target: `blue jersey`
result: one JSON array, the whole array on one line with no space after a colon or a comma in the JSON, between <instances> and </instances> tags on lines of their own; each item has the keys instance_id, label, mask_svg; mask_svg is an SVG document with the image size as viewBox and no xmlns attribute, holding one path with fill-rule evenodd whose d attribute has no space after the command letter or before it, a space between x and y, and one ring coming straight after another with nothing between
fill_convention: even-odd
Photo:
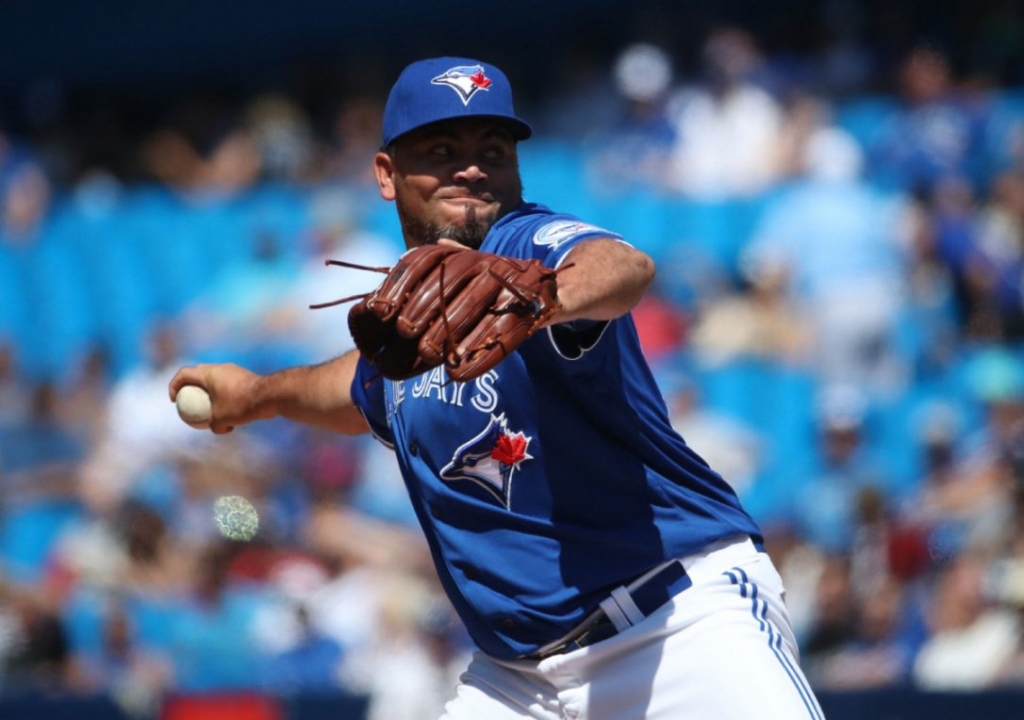
<instances>
[{"instance_id":1,"label":"blue jersey","mask_svg":"<svg viewBox=\"0 0 1024 720\"><path fill-rule=\"evenodd\" d=\"M394 450L445 590L475 642L486 652L502 659L526 655L562 636L591 612L610 591L665 560L694 553L715 539L743 532L760 538L757 526L741 508L731 487L700 458L670 426L667 409L645 360L630 315L608 322L581 322L540 330L491 371L467 383L450 383L442 367L405 381L384 380L361 358L351 392L375 435ZM580 241L616 235L534 204L524 204L494 224L480 250L521 258L535 258L554 268Z\"/></svg>"}]
</instances>

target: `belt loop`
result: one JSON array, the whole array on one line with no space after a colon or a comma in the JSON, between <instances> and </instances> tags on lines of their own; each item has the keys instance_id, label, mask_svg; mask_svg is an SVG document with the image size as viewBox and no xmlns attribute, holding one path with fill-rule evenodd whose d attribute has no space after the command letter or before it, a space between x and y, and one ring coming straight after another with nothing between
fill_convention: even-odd
<instances>
[{"instance_id":1,"label":"belt loop","mask_svg":"<svg viewBox=\"0 0 1024 720\"><path fill-rule=\"evenodd\" d=\"M629 590L625 587L621 586L611 591L610 595L622 611L631 626L642 622L646 616L637 605Z\"/></svg>"},{"instance_id":2,"label":"belt loop","mask_svg":"<svg viewBox=\"0 0 1024 720\"><path fill-rule=\"evenodd\" d=\"M615 627L617 632L622 632L633 625L625 613L616 602L613 591L612 595L607 598L600 603L600 607ZM619 589L624 590L621 586Z\"/></svg>"}]
</instances>

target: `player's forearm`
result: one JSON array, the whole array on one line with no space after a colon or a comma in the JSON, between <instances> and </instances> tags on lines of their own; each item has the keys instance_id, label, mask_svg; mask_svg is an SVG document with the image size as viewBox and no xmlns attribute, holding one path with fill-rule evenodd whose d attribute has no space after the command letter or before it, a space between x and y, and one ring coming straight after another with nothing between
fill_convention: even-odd
<instances>
[{"instance_id":1,"label":"player's forearm","mask_svg":"<svg viewBox=\"0 0 1024 720\"><path fill-rule=\"evenodd\" d=\"M569 253L558 276L558 296L561 308L549 324L561 323L579 319L612 320L630 311L639 301L654 278L655 268L653 260L647 255L624 243L612 239L602 238L580 244Z\"/></svg>"},{"instance_id":2,"label":"player's forearm","mask_svg":"<svg viewBox=\"0 0 1024 720\"><path fill-rule=\"evenodd\" d=\"M354 351L333 360L317 365L292 368L262 377L258 380L256 392L257 401L266 412L295 421L317 426L347 434L355 434L368 431L365 420L353 404L350 389L358 356Z\"/></svg>"},{"instance_id":3,"label":"player's forearm","mask_svg":"<svg viewBox=\"0 0 1024 720\"><path fill-rule=\"evenodd\" d=\"M171 381L169 389L170 400L174 401L180 389L189 384L205 389L210 398L212 416L209 425L215 434L230 432L234 427L261 420L282 417L348 434L362 433L368 430L363 417L353 404L350 392L358 355L352 352L334 360L313 366L292 368L268 375L260 375L233 364L206 364L181 368Z\"/></svg>"}]
</instances>

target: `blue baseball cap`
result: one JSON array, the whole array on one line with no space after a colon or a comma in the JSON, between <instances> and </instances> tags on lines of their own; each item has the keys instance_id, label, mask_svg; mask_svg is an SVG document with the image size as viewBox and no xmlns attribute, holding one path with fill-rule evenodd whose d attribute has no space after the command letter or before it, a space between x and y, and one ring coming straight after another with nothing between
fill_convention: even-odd
<instances>
[{"instance_id":1,"label":"blue baseball cap","mask_svg":"<svg viewBox=\"0 0 1024 720\"><path fill-rule=\"evenodd\" d=\"M491 117L504 120L517 140L525 140L533 134L530 125L515 114L510 83L503 72L493 65L466 58L444 57L414 62L405 68L392 88L385 106L383 120L383 148L404 134L434 122L464 117Z\"/></svg>"}]
</instances>

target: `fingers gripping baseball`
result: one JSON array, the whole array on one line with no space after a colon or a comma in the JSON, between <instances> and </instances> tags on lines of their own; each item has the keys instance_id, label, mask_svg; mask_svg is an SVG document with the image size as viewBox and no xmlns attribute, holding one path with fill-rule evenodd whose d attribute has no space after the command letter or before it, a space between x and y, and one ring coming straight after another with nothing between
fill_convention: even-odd
<instances>
[{"instance_id":1,"label":"fingers gripping baseball","mask_svg":"<svg viewBox=\"0 0 1024 720\"><path fill-rule=\"evenodd\" d=\"M405 253L378 288L350 308L349 327L357 348L386 378L399 379L411 377L443 364L454 381L465 381L481 375L498 364L547 321L558 308L556 272L535 260L521 260L458 247L433 245L416 248Z\"/></svg>"},{"instance_id":2,"label":"fingers gripping baseball","mask_svg":"<svg viewBox=\"0 0 1024 720\"><path fill-rule=\"evenodd\" d=\"M209 429L218 435L231 432L235 427L264 417L255 401L255 390L259 376L237 365L225 364L221 365L200 365L181 368L169 384L169 398L174 402L183 421L198 429Z\"/></svg>"}]
</instances>

